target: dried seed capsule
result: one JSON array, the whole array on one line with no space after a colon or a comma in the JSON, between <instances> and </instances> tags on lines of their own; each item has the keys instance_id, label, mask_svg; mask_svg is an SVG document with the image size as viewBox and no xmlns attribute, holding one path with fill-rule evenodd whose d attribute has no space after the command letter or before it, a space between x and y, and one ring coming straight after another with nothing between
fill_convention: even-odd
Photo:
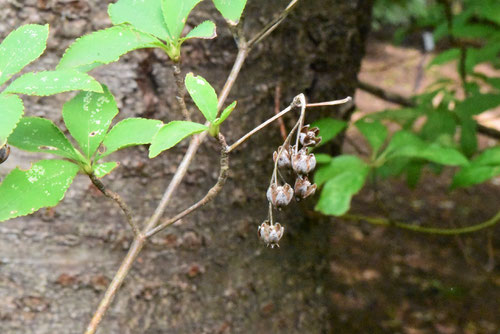
<instances>
[{"instance_id":1,"label":"dried seed capsule","mask_svg":"<svg viewBox=\"0 0 500 334\"><path fill-rule=\"evenodd\" d=\"M308 180L307 176L301 177L303 176L298 176L295 183L294 188L295 195L297 200L304 199L314 194L317 188L317 184L310 184L312 183Z\"/></svg>"},{"instance_id":2,"label":"dried seed capsule","mask_svg":"<svg viewBox=\"0 0 500 334\"><path fill-rule=\"evenodd\" d=\"M4 146L0 148L0 164L4 162L8 159L10 152L10 147L6 145L4 145Z\"/></svg>"},{"instance_id":3,"label":"dried seed capsule","mask_svg":"<svg viewBox=\"0 0 500 334\"><path fill-rule=\"evenodd\" d=\"M273 160L275 163L278 155L278 153L281 149L281 153L280 156L278 160L278 164L277 164L279 168L287 168L291 167L291 158L290 147L291 146L287 145L285 147L281 146L277 149L279 150L273 153Z\"/></svg>"},{"instance_id":4,"label":"dried seed capsule","mask_svg":"<svg viewBox=\"0 0 500 334\"><path fill-rule=\"evenodd\" d=\"M278 184L272 184L268 189L266 194L268 201L272 203L273 206L279 209L289 204L293 197L293 191L292 187L288 184L281 186L276 185Z\"/></svg>"},{"instance_id":5,"label":"dried seed capsule","mask_svg":"<svg viewBox=\"0 0 500 334\"><path fill-rule=\"evenodd\" d=\"M318 136L319 132L319 128L315 127L309 129L310 125L306 125L304 126L303 126L299 134L299 140L302 145L306 147L311 146L315 146L319 144L321 142L322 138Z\"/></svg>"},{"instance_id":6,"label":"dried seed capsule","mask_svg":"<svg viewBox=\"0 0 500 334\"><path fill-rule=\"evenodd\" d=\"M269 221L265 220L258 228L258 235L261 240L268 246L270 245L272 249L275 246L279 247L278 243L282 236L284 232L284 228L281 224L277 223L273 225L268 225Z\"/></svg>"},{"instance_id":7,"label":"dried seed capsule","mask_svg":"<svg viewBox=\"0 0 500 334\"><path fill-rule=\"evenodd\" d=\"M305 175L314 170L316 164L316 160L314 154L308 154L306 148L302 148L302 149L292 155L292 167L295 172L300 175Z\"/></svg>"}]
</instances>

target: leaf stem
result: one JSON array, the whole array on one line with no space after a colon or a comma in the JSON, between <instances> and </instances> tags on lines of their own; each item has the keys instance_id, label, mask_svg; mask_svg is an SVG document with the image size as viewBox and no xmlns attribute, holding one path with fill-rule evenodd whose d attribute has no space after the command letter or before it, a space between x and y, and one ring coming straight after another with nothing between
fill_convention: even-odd
<instances>
[{"instance_id":1,"label":"leaf stem","mask_svg":"<svg viewBox=\"0 0 500 334\"><path fill-rule=\"evenodd\" d=\"M387 226L392 226L417 232L440 235L456 235L470 233L486 228L490 227L496 224L500 221L500 210L493 217L484 222L470 226L458 228L440 228L426 227L399 222L394 222L385 218L375 217L370 217L361 215L349 214L345 214L339 218L352 221L364 221L374 225Z\"/></svg>"},{"instance_id":2,"label":"leaf stem","mask_svg":"<svg viewBox=\"0 0 500 334\"><path fill-rule=\"evenodd\" d=\"M131 210L128 206L123 200L120 195L106 188L104 184L96 177L94 173L88 174L91 181L98 189L103 195L111 199L117 203L122 210L126 217L127 221L131 227L135 236L140 236L141 234L140 230L134 220L133 215Z\"/></svg>"}]
</instances>

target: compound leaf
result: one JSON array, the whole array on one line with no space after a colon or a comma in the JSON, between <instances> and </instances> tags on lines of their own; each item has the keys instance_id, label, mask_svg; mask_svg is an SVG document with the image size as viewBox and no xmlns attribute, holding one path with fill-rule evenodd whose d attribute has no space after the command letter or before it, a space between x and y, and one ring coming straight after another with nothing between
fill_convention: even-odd
<instances>
[{"instance_id":1,"label":"compound leaf","mask_svg":"<svg viewBox=\"0 0 500 334\"><path fill-rule=\"evenodd\" d=\"M17 124L21 118L23 114L24 108L22 100L18 96L14 95L0 94L0 145L6 140L15 128Z\"/></svg>"},{"instance_id":2,"label":"compound leaf","mask_svg":"<svg viewBox=\"0 0 500 334\"><path fill-rule=\"evenodd\" d=\"M116 124L109 132L102 143L105 149L104 153L100 154L97 159L100 159L116 151L130 146L146 144L150 144L153 138L163 125L162 121L142 118L128 118Z\"/></svg>"},{"instance_id":3,"label":"compound leaf","mask_svg":"<svg viewBox=\"0 0 500 334\"><path fill-rule=\"evenodd\" d=\"M73 137L78 143L84 154L88 158L92 157L103 140L105 136L113 118L117 115L118 109L114 97L106 86L104 86L104 93L86 92L82 92L66 103L63 107L63 118L67 128Z\"/></svg>"},{"instance_id":4,"label":"compound leaf","mask_svg":"<svg viewBox=\"0 0 500 334\"><path fill-rule=\"evenodd\" d=\"M73 147L71 143L56 125L50 120L38 117L24 117L18 124L14 131L10 136L8 140L9 144L26 151L50 153L74 160L78 161L82 161L82 158L78 151Z\"/></svg>"},{"instance_id":5,"label":"compound leaf","mask_svg":"<svg viewBox=\"0 0 500 334\"><path fill-rule=\"evenodd\" d=\"M78 90L102 92L102 87L95 79L88 75L74 70L58 70L54 71L46 71L35 73L26 73L14 81L6 88L5 92L39 96L47 96L69 91Z\"/></svg>"},{"instance_id":6,"label":"compound leaf","mask_svg":"<svg viewBox=\"0 0 500 334\"><path fill-rule=\"evenodd\" d=\"M164 47L163 43L153 36L133 28L127 25L121 25L97 31L79 38L67 48L56 69L76 69L80 71L86 72L98 66L116 61L123 55L133 50L144 48Z\"/></svg>"},{"instance_id":7,"label":"compound leaf","mask_svg":"<svg viewBox=\"0 0 500 334\"><path fill-rule=\"evenodd\" d=\"M196 134L208 130L208 127L202 124L186 121L172 121L162 127L156 134L152 139L152 143L149 150L149 157L154 158L163 151L168 149L174 146L182 140L187 137L191 135Z\"/></svg>"},{"instance_id":8,"label":"compound leaf","mask_svg":"<svg viewBox=\"0 0 500 334\"><path fill-rule=\"evenodd\" d=\"M11 171L0 185L0 221L4 221L16 217L30 214L43 207L55 206L64 196L66 191L72 182L79 169L77 165L67 161L57 160L42 160L35 163L29 170L24 171L17 168Z\"/></svg>"},{"instance_id":9,"label":"compound leaf","mask_svg":"<svg viewBox=\"0 0 500 334\"><path fill-rule=\"evenodd\" d=\"M44 51L46 47L46 42L48 37L49 29L48 25L27 24L11 32L3 41L0 45L0 85L6 82L13 75L19 72L27 65L38 58Z\"/></svg>"}]
</instances>

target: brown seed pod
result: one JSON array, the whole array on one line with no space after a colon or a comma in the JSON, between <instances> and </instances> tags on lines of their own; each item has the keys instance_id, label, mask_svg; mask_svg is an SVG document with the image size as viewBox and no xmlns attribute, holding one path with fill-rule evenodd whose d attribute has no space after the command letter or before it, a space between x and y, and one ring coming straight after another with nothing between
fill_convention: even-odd
<instances>
[{"instance_id":1,"label":"brown seed pod","mask_svg":"<svg viewBox=\"0 0 500 334\"><path fill-rule=\"evenodd\" d=\"M292 187L288 184L281 186L276 185L278 184L272 184L268 189L266 194L268 201L272 203L273 206L279 209L289 204L293 197L293 191Z\"/></svg>"},{"instance_id":2,"label":"brown seed pod","mask_svg":"<svg viewBox=\"0 0 500 334\"><path fill-rule=\"evenodd\" d=\"M318 145L321 142L322 138L318 136L319 132L319 128L316 127L310 128L310 125L307 125L303 126L299 134L299 140L301 144L305 147L314 146Z\"/></svg>"},{"instance_id":3,"label":"brown seed pod","mask_svg":"<svg viewBox=\"0 0 500 334\"><path fill-rule=\"evenodd\" d=\"M291 146L287 145L285 147L281 146L278 149L278 150L273 153L273 160L275 163L278 155L278 153L281 149L281 153L277 164L279 168L287 168L291 167L291 154L290 147Z\"/></svg>"},{"instance_id":4,"label":"brown seed pod","mask_svg":"<svg viewBox=\"0 0 500 334\"><path fill-rule=\"evenodd\" d=\"M258 235L261 240L268 246L274 247L275 246L279 247L278 243L282 237L284 232L284 228L279 222L273 225L269 225L269 220L265 220L258 228Z\"/></svg>"},{"instance_id":5,"label":"brown seed pod","mask_svg":"<svg viewBox=\"0 0 500 334\"><path fill-rule=\"evenodd\" d=\"M294 188L295 195L297 200L304 199L314 194L317 188L317 184L310 184L312 183L308 180L307 176L301 177L303 176L298 176L295 183Z\"/></svg>"},{"instance_id":6,"label":"brown seed pod","mask_svg":"<svg viewBox=\"0 0 500 334\"><path fill-rule=\"evenodd\" d=\"M6 145L4 145L4 146L0 148L0 164L4 162L8 159L10 152L10 147Z\"/></svg>"},{"instance_id":7,"label":"brown seed pod","mask_svg":"<svg viewBox=\"0 0 500 334\"><path fill-rule=\"evenodd\" d=\"M314 154L308 154L306 148L302 148L296 153L292 154L292 167L295 172L300 175L306 175L314 169L316 165L316 159Z\"/></svg>"}]
</instances>

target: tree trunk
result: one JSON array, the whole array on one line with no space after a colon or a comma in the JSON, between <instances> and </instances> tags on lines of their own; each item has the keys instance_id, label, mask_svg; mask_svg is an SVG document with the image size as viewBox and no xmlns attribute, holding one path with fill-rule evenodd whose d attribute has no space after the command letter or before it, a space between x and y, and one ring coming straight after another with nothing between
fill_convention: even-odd
<instances>
[{"instance_id":1,"label":"tree trunk","mask_svg":"<svg viewBox=\"0 0 500 334\"><path fill-rule=\"evenodd\" d=\"M329 224L309 218L315 200L293 204L278 214L278 221L285 226L285 234L278 249L267 248L257 240L257 228L267 215L266 193L272 169L272 153L282 141L278 125L273 124L253 137L230 156L231 173L223 191L213 202L156 236L140 255L103 322L98 333L328 333L335 315L330 313ZM79 176L60 206L0 224L0 333L82 333L133 237L122 215L115 205L99 194L85 177ZM230 143L274 114L273 100L276 84L281 86L281 107L288 105L294 96L303 92L312 103L353 95L365 39L370 23L371 1L303 0L285 22L251 53L229 98L238 100L238 108L221 130ZM118 119L136 116L159 118L165 121L182 118L175 100L175 85L170 64L159 52L138 51L123 57L119 62L95 70L92 74L110 87L121 109ZM16 7L15 2L0 4L0 36L24 23L50 23L49 51L30 69L53 69L65 47L78 35L108 26L106 4L99 1L44 1L38 0ZM115 159L121 162L120 169L102 181L123 196L142 220L152 213L187 146L185 140L177 148L149 161L146 148L128 149L117 153ZM214 41L187 42L183 54L183 74L191 71L202 75L220 91L236 53L233 40L210 2L204 1L195 11L188 23L197 23L208 18L217 18L218 36ZM166 214L170 216L198 200L216 181L218 170L217 142L209 139L200 149ZM254 33L288 2L256 0L247 5L245 29L247 35ZM61 126L61 107L70 94L47 98L25 98L26 114L48 116ZM16 165L25 166L40 157L14 150L7 164L0 166L1 177ZM284 117L288 130L296 114ZM312 110L306 121L319 117ZM331 107L322 114L334 115Z\"/></svg>"}]
</instances>

